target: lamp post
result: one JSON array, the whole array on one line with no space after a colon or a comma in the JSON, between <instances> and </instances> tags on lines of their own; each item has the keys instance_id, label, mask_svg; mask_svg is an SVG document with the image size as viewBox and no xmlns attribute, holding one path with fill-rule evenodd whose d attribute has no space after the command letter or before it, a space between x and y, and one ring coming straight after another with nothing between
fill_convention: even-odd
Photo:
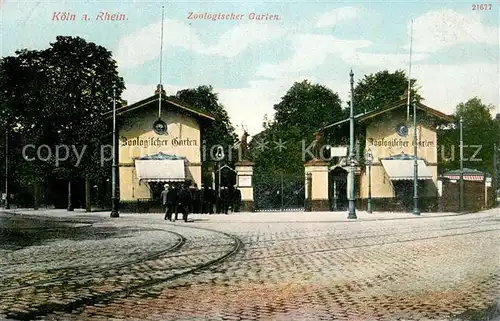
<instances>
[{"instance_id":1,"label":"lamp post","mask_svg":"<svg viewBox=\"0 0 500 321\"><path fill-rule=\"evenodd\" d=\"M218 192L217 194L220 199L221 193L221 173L223 166L221 166L221 162L224 160L225 156L225 154L222 146L218 145L220 146L217 146L217 152L216 150L215 160L217 161L217 165L218 169L217 168L218 174Z\"/></svg>"},{"instance_id":2,"label":"lamp post","mask_svg":"<svg viewBox=\"0 0 500 321\"><path fill-rule=\"evenodd\" d=\"M460 134L460 174L459 187L459 191L460 195L459 196L459 200L460 212L463 212L464 208L464 198L463 200L464 194L464 186L463 165L463 119L464 118L460 117L459 130Z\"/></svg>"},{"instance_id":3,"label":"lamp post","mask_svg":"<svg viewBox=\"0 0 500 321\"><path fill-rule=\"evenodd\" d=\"M414 98L413 103L413 128L414 134L413 132L414 154L414 185L414 201L413 214L416 215L420 215L419 205L418 184L418 162L417 155L418 151L417 130L417 123L416 114L417 108L416 101Z\"/></svg>"},{"instance_id":4,"label":"lamp post","mask_svg":"<svg viewBox=\"0 0 500 321\"><path fill-rule=\"evenodd\" d=\"M368 196L367 211L368 213L372 213L372 206L371 187L371 168L373 160L373 154L370 148L367 150L366 157L366 162L368 166Z\"/></svg>"},{"instance_id":5,"label":"lamp post","mask_svg":"<svg viewBox=\"0 0 500 321\"><path fill-rule=\"evenodd\" d=\"M498 175L498 162L497 155L498 149L497 144L494 144L493 164L494 176L493 182L495 197L495 203L493 204L498 204L498 196L499 196L497 192L499 190Z\"/></svg>"},{"instance_id":6,"label":"lamp post","mask_svg":"<svg viewBox=\"0 0 500 321\"><path fill-rule=\"evenodd\" d=\"M355 194L355 167L354 142L354 90L353 88L354 82L353 78L354 74L351 68L350 75L351 94L350 113L350 152L349 156L350 160L350 178L349 201L349 206L348 219L357 219L356 213Z\"/></svg>"},{"instance_id":7,"label":"lamp post","mask_svg":"<svg viewBox=\"0 0 500 321\"><path fill-rule=\"evenodd\" d=\"M8 154L8 132L6 128L5 135L5 194L6 198L5 199L5 209L10 209L9 199L8 182L8 159L9 161Z\"/></svg>"},{"instance_id":8,"label":"lamp post","mask_svg":"<svg viewBox=\"0 0 500 321\"><path fill-rule=\"evenodd\" d=\"M67 211L74 211L73 205L72 202L72 192L71 188L72 186L70 178L68 181L68 204Z\"/></svg>"},{"instance_id":9,"label":"lamp post","mask_svg":"<svg viewBox=\"0 0 500 321\"><path fill-rule=\"evenodd\" d=\"M221 193L221 168L220 159L217 163L218 167L218 192L217 194L219 199L220 199Z\"/></svg>"},{"instance_id":10,"label":"lamp post","mask_svg":"<svg viewBox=\"0 0 500 321\"><path fill-rule=\"evenodd\" d=\"M116 120L116 86L117 85L113 84L113 125L112 132L113 130L112 138L113 142L112 147L113 148L112 153L112 193L111 198L112 202L111 206L112 206L110 217L115 218L119 218L119 199L117 193L118 174L117 157L117 143Z\"/></svg>"},{"instance_id":11,"label":"lamp post","mask_svg":"<svg viewBox=\"0 0 500 321\"><path fill-rule=\"evenodd\" d=\"M493 183L496 191L497 188L498 190L498 176L497 159L497 144L494 144L493 162L494 179Z\"/></svg>"}]
</instances>

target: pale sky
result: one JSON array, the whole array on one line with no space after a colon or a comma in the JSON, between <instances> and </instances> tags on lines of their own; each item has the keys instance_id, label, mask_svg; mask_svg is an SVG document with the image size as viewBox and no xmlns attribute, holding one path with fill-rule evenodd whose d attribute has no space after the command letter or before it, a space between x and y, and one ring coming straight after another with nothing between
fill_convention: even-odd
<instances>
[{"instance_id":1,"label":"pale sky","mask_svg":"<svg viewBox=\"0 0 500 321\"><path fill-rule=\"evenodd\" d=\"M408 70L409 58L410 22L413 18L413 54L411 76L417 78L426 104L445 113L452 113L457 104L477 95L485 103L495 105L498 113L500 87L499 78L499 4L494 2L488 10L472 10L473 2L403 1L326 1L322 2L300 1L183 1L60 1L56 0L36 1L2 0L2 56L12 55L17 48L44 49L59 35L79 36L108 48L118 62L120 74L125 79L126 87L123 98L132 103L152 95L159 80L161 17L161 5L165 6L162 82L168 94L174 94L177 90L204 85L212 85L226 108L234 126L247 125L251 136L260 132L264 114L273 115L273 105L277 103L295 81L307 80L325 85L339 94L344 104L349 98L349 69L353 69L356 81L365 75L387 69L392 72L398 69ZM233 14L241 19L227 20L188 19L203 14ZM108 14L121 14L126 20L110 21L96 19L99 14L104 17ZM75 21L56 20L65 12L75 14ZM256 20L267 15L275 20ZM89 20L81 20L85 13Z\"/></svg>"}]
</instances>

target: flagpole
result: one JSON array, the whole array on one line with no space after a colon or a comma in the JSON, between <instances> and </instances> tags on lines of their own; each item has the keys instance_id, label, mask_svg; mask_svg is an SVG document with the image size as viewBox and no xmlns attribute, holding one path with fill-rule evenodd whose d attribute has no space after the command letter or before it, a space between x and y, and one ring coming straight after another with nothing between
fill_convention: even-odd
<instances>
[{"instance_id":1,"label":"flagpole","mask_svg":"<svg viewBox=\"0 0 500 321\"><path fill-rule=\"evenodd\" d=\"M161 32L161 39L160 44L161 42L160 49L160 64L159 73L160 71L159 80L159 85L160 83L159 90L159 119L161 119L161 104L163 87L162 84L162 66L163 46L163 35L164 15L164 6L162 6L162 13Z\"/></svg>"},{"instance_id":2,"label":"flagpole","mask_svg":"<svg viewBox=\"0 0 500 321\"><path fill-rule=\"evenodd\" d=\"M409 63L408 82L408 86L407 103L407 122L409 121L410 107L411 86L411 68L412 52L412 48L413 28L413 20L411 20L410 40L410 44Z\"/></svg>"}]
</instances>

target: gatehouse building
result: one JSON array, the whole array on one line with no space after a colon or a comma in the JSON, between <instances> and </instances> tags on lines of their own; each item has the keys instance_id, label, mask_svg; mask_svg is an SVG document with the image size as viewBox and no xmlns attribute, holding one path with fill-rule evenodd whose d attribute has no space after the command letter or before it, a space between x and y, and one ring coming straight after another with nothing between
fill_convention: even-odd
<instances>
[{"instance_id":1,"label":"gatehouse building","mask_svg":"<svg viewBox=\"0 0 500 321\"><path fill-rule=\"evenodd\" d=\"M355 191L357 208L366 210L369 191L371 189L372 207L378 211L411 211L413 204L414 155L413 130L413 106L407 109L407 99L402 97L399 101L387 106L355 116L356 144L356 152ZM421 210L436 210L439 196L437 187L438 175L437 160L438 152L437 126L453 122L453 118L421 103L417 103L417 148L418 170L418 190ZM314 160L305 164L307 173L311 173L311 211L346 210L348 206L348 193L350 185L350 168L348 160L348 149L344 147L344 154L334 158L333 162ZM365 156L369 150L373 158L370 169ZM330 126L349 125L349 118Z\"/></svg>"},{"instance_id":2,"label":"gatehouse building","mask_svg":"<svg viewBox=\"0 0 500 321\"><path fill-rule=\"evenodd\" d=\"M201 132L215 119L213 115L195 108L175 98L167 97L163 89L160 97L158 89L154 95L130 105L117 108L116 113L117 117L119 173L119 192L121 207L125 209L136 206L138 202L146 202L157 200L166 183L178 183L190 181L201 187L202 183L202 172L200 148L201 144ZM110 111L106 117L113 117Z\"/></svg>"},{"instance_id":3,"label":"gatehouse building","mask_svg":"<svg viewBox=\"0 0 500 321\"><path fill-rule=\"evenodd\" d=\"M413 106L408 111L406 98L394 104L361 116L358 120L358 125L365 130L365 153L370 150L373 157L371 173L372 204L379 211L389 210L410 211L413 206L414 181L414 145ZM436 210L438 195L437 183L438 177L438 151L437 126L446 123L450 123L454 121L452 117L444 114L421 103L417 103L417 138L418 192L421 210ZM369 180L366 160L359 177L361 206L365 208L367 204Z\"/></svg>"}]
</instances>

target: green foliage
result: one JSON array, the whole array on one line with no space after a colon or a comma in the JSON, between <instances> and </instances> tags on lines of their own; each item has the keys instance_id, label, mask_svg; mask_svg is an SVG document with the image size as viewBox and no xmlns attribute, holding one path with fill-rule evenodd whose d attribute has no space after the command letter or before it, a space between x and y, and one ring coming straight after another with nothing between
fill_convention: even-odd
<instances>
[{"instance_id":1,"label":"green foliage","mask_svg":"<svg viewBox=\"0 0 500 321\"><path fill-rule=\"evenodd\" d=\"M274 106L275 114L273 122L265 118L264 131L253 137L250 147L256 166L256 172L264 172L270 175L289 174L299 173L303 171L303 165L309 158L303 159L303 152L309 146L314 138L314 133L322 127L340 120L344 117L341 106L341 101L337 93L319 84L311 84L308 80L293 84L282 98L280 102ZM338 130L334 128L323 133L322 144L333 144L338 138ZM280 150L280 141L284 144Z\"/></svg>"},{"instance_id":2,"label":"green foliage","mask_svg":"<svg viewBox=\"0 0 500 321\"><path fill-rule=\"evenodd\" d=\"M205 141L207 148L219 144L225 146L232 146L236 143L237 139L234 128L231 123L228 115L223 105L219 103L217 93L213 93L213 86L198 86L200 87L189 89L185 89L177 92L175 98L179 99L184 102L200 110L213 114L216 120L211 122L207 123L201 134L202 136L202 141Z\"/></svg>"},{"instance_id":3,"label":"green foliage","mask_svg":"<svg viewBox=\"0 0 500 321\"><path fill-rule=\"evenodd\" d=\"M100 146L110 142L109 125L101 114L112 109L113 97L113 85L115 85L117 100L125 88L123 80L118 74L116 63L107 49L78 37L68 37L58 36L49 48L40 51L32 50L19 50L14 57L4 57L0 63L0 112L4 121L1 128L8 131L11 142L11 158L12 169L18 179L25 185L52 178L77 179L88 173L96 180L103 180L105 176L109 176L109 170L100 165ZM48 161L35 160L30 162L22 158L22 148L29 144L37 147L44 144L51 148L52 156ZM65 145L70 147L70 158L56 166L55 161L55 148L59 145ZM80 152L85 147L84 157L78 167L72 145ZM65 156L65 150L61 149L61 156Z\"/></svg>"},{"instance_id":4,"label":"green foliage","mask_svg":"<svg viewBox=\"0 0 500 321\"><path fill-rule=\"evenodd\" d=\"M355 114L376 109L398 101L408 88L408 78L405 72L406 71L398 70L391 74L387 69L373 74L367 75L357 83L354 89ZM418 93L416 86L416 79L411 79L411 93L410 97L421 101L422 97Z\"/></svg>"},{"instance_id":5,"label":"green foliage","mask_svg":"<svg viewBox=\"0 0 500 321\"><path fill-rule=\"evenodd\" d=\"M475 97L457 105L454 116L457 125L456 129L438 130L438 140L439 144L438 155L438 162L441 173L450 170L455 170L460 168L460 149L459 122L461 116L463 123L464 167L483 171L492 174L494 170L493 159L494 144L500 143L500 121L492 117L491 112L495 106L483 104L479 98ZM481 148L478 153L474 155L479 147Z\"/></svg>"},{"instance_id":6,"label":"green foliage","mask_svg":"<svg viewBox=\"0 0 500 321\"><path fill-rule=\"evenodd\" d=\"M202 125L201 138L202 142L202 172L206 173L208 168L216 169L216 163L210 158L210 151L213 146L220 145L224 148L224 152L226 156L225 161L229 166L233 167L238 155L235 149L235 145L238 140L235 130L223 105L219 103L217 93L214 93L212 86L198 86L200 87L178 91L175 97L176 98L202 111L208 112L214 116L215 121L206 121ZM221 184L227 186L235 184L235 180L234 173L229 170L222 170ZM204 175L203 180L204 184L211 185L211 177ZM231 159L226 157L231 154Z\"/></svg>"}]
</instances>

